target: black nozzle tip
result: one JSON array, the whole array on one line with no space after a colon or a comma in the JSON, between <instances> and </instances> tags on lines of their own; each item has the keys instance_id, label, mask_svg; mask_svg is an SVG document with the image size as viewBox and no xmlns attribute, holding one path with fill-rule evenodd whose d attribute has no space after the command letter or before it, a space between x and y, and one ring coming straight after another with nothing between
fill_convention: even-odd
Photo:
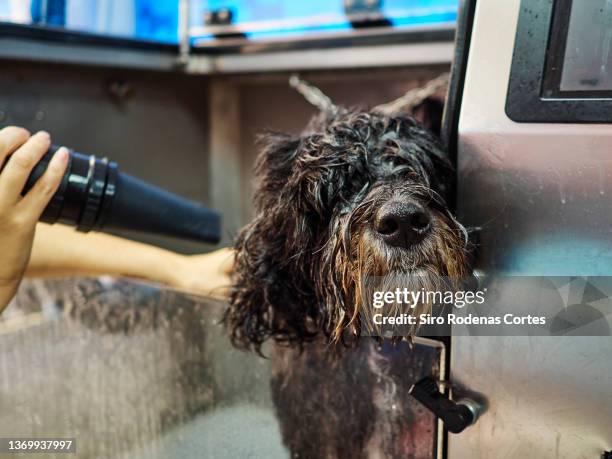
<instances>
[{"instance_id":1,"label":"black nozzle tip","mask_svg":"<svg viewBox=\"0 0 612 459\"><path fill-rule=\"evenodd\" d=\"M207 243L217 244L221 238L221 217L219 213L193 201L183 198L124 173L119 172L117 179L115 195L104 224L105 227L123 230L129 230Z\"/></svg>"}]
</instances>

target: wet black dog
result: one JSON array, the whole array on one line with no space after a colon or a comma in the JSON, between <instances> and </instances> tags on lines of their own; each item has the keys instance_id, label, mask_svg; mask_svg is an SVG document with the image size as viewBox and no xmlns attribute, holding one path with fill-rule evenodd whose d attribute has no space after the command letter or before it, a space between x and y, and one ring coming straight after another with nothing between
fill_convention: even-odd
<instances>
[{"instance_id":1,"label":"wet black dog","mask_svg":"<svg viewBox=\"0 0 612 459\"><path fill-rule=\"evenodd\" d=\"M235 346L258 351L269 338L275 343L273 354L274 379L272 385L283 436L294 458L423 457L422 437L428 435L421 429L432 429L431 418L417 412L408 394L412 374L420 371L405 342L395 347L368 339L357 339L361 333L362 282L369 277L418 272L426 285L436 286L440 277L461 278L466 276L468 263L465 231L450 213L447 203L454 179L452 167L437 138L411 117L383 115L374 111L342 110L317 117L300 137L278 134L266 134L256 168L255 219L240 232L236 242L235 286L226 319Z\"/></svg>"}]
</instances>

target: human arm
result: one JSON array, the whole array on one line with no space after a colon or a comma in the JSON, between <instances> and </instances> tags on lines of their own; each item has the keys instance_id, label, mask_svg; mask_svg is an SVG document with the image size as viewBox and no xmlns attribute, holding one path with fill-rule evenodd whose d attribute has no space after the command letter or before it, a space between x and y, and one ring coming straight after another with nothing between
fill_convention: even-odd
<instances>
[{"instance_id":1,"label":"human arm","mask_svg":"<svg viewBox=\"0 0 612 459\"><path fill-rule=\"evenodd\" d=\"M187 292L223 299L227 297L230 285L230 275L233 263L233 253L231 249L222 249L203 255L183 255L145 244L101 233L80 233L64 225L38 224L30 262L26 273L27 277L53 277L109 275L139 278L166 285Z\"/></svg>"}]
</instances>

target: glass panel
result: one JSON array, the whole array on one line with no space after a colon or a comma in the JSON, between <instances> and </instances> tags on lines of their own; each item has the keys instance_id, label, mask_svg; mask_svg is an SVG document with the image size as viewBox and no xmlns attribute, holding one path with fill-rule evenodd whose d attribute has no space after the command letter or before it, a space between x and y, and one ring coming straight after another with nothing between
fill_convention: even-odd
<instances>
[{"instance_id":1,"label":"glass panel","mask_svg":"<svg viewBox=\"0 0 612 459\"><path fill-rule=\"evenodd\" d=\"M74 437L79 459L150 459L233 458L249 457L279 459L294 457L362 457L364 451L380 453L377 457L402 458L406 457L435 458L436 445L436 418L407 394L411 384L425 376L445 377L440 368L441 347L423 344L375 347L373 340L366 339L337 363L330 363L328 345L316 348L264 350L270 360L233 349L219 323L225 305L137 283L104 278L25 282L13 303L0 318L0 437ZM65 458L66 454L44 454L45 458Z\"/></svg>"},{"instance_id":2,"label":"glass panel","mask_svg":"<svg viewBox=\"0 0 612 459\"><path fill-rule=\"evenodd\" d=\"M612 90L612 56L611 52L612 32L612 0L590 0L586 1L574 0L572 4L560 87L560 91L593 91Z\"/></svg>"},{"instance_id":3,"label":"glass panel","mask_svg":"<svg viewBox=\"0 0 612 459\"><path fill-rule=\"evenodd\" d=\"M178 0L0 0L0 21L68 30L117 37L167 43L178 43Z\"/></svg>"}]
</instances>

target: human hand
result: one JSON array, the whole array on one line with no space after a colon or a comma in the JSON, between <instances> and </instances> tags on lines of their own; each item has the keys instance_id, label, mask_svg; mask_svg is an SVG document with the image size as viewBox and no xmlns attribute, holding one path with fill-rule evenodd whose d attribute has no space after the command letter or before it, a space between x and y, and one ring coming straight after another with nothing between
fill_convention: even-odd
<instances>
[{"instance_id":1,"label":"human hand","mask_svg":"<svg viewBox=\"0 0 612 459\"><path fill-rule=\"evenodd\" d=\"M58 149L46 171L28 193L23 197L21 193L33 168L48 150L51 144L49 133L39 132L32 136L23 128L10 126L0 130L0 213L0 313L4 309L15 293L27 266L30 256L37 223L45 208L57 190L67 166L68 160L68 151L64 148Z\"/></svg>"},{"instance_id":2,"label":"human hand","mask_svg":"<svg viewBox=\"0 0 612 459\"><path fill-rule=\"evenodd\" d=\"M169 285L180 290L223 300L227 300L230 292L231 284L231 275L233 271L234 259L234 253L232 249L228 248L223 248L207 254L187 256L181 256L175 270L171 274Z\"/></svg>"}]
</instances>

